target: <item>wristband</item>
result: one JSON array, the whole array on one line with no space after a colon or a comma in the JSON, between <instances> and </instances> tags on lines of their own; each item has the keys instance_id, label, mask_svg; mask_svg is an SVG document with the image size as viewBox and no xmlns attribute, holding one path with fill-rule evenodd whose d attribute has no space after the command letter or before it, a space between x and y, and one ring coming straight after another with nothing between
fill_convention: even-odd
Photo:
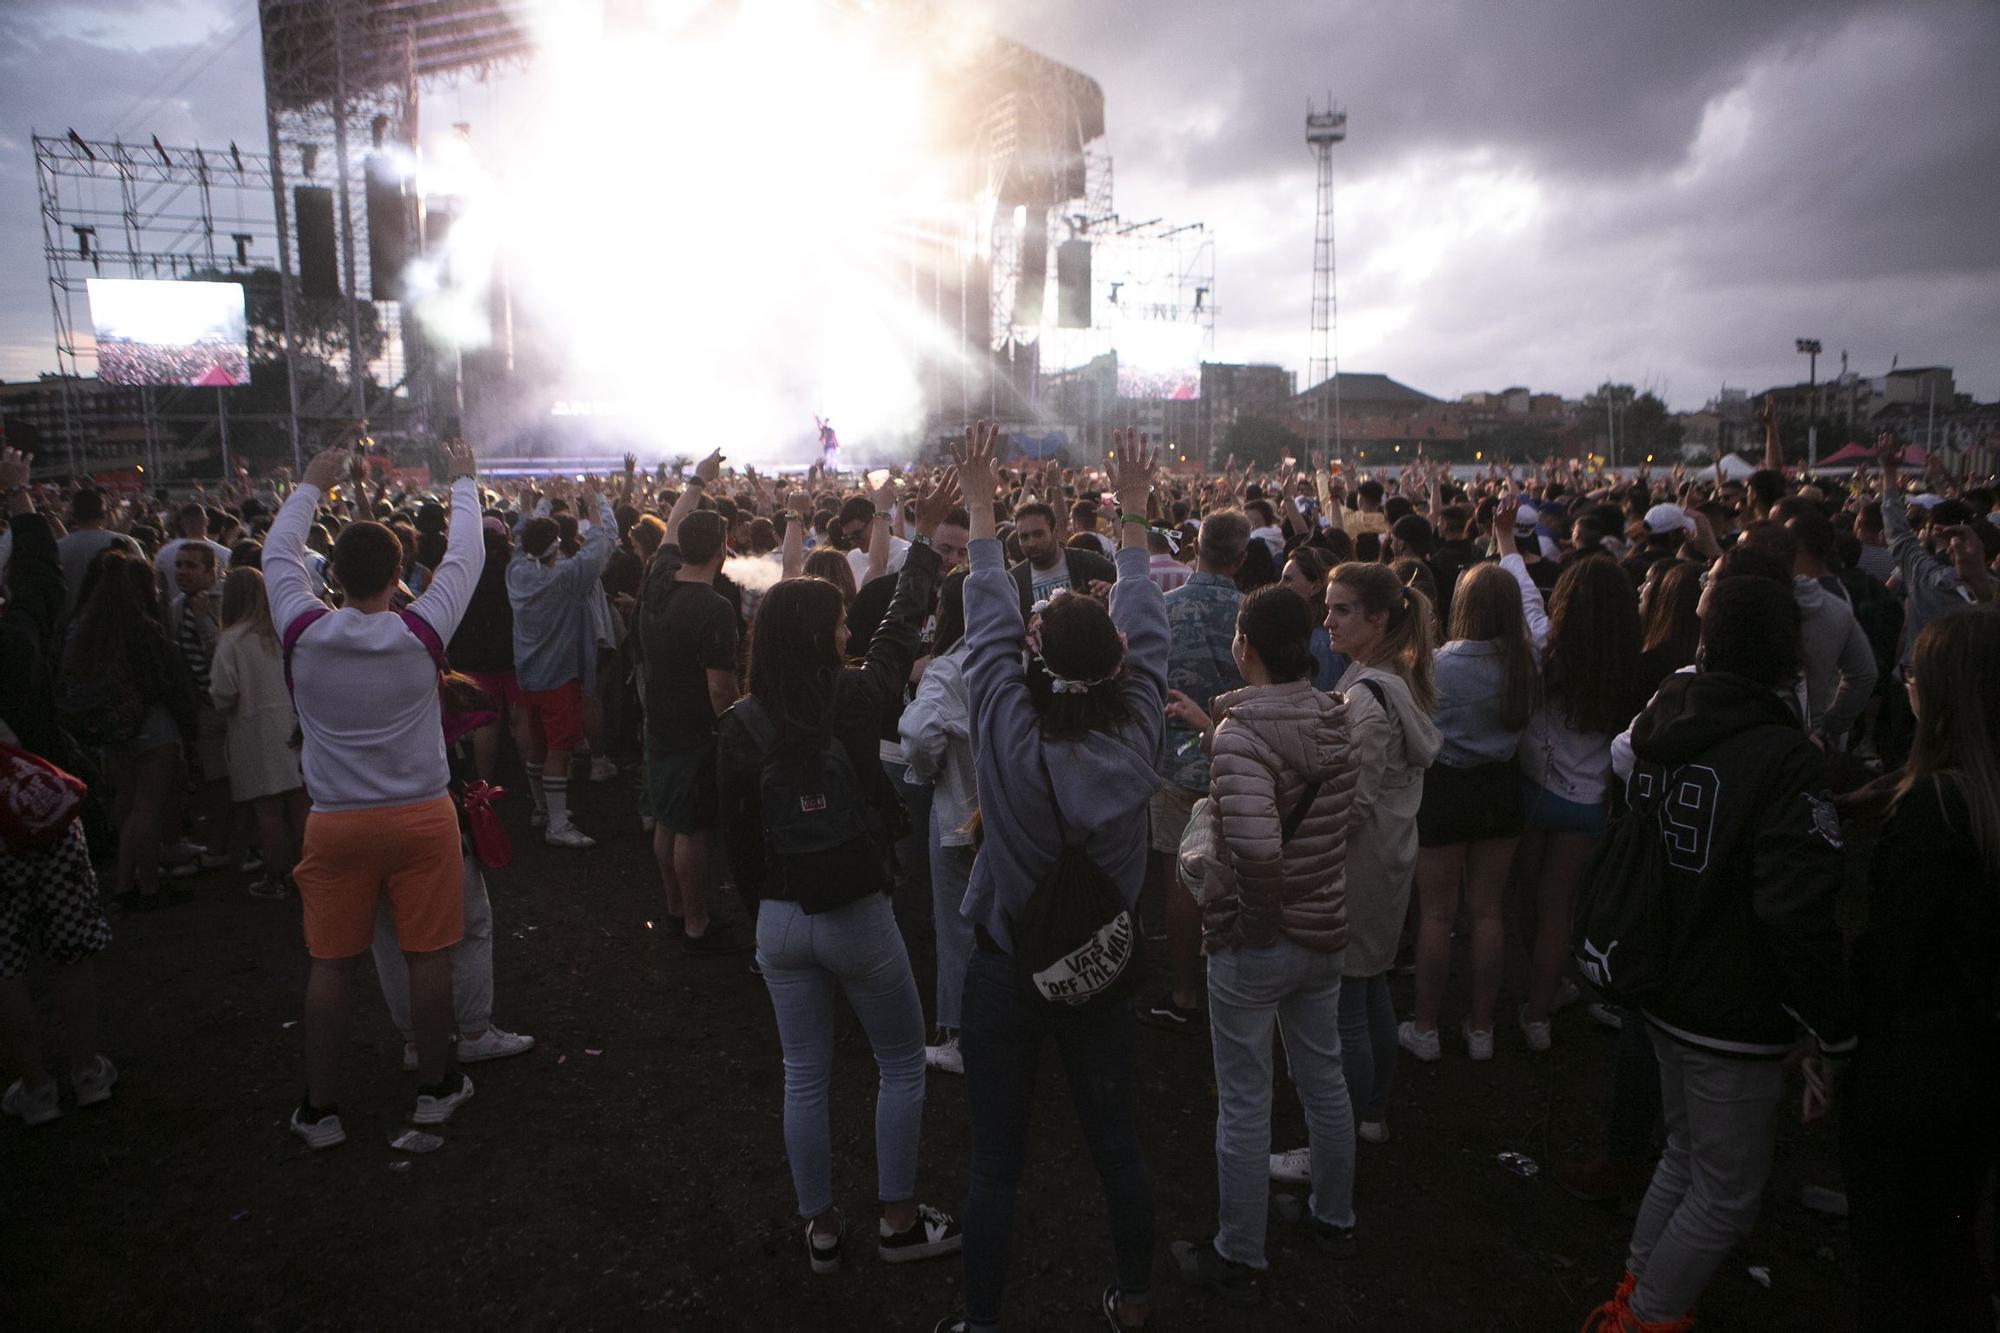
<instances>
[{"instance_id":1,"label":"wristband","mask_svg":"<svg viewBox=\"0 0 2000 1333\"><path fill-rule=\"evenodd\" d=\"M933 547L932 537L917 531L907 541L912 546Z\"/></svg>"},{"instance_id":2,"label":"wristband","mask_svg":"<svg viewBox=\"0 0 2000 1333\"><path fill-rule=\"evenodd\" d=\"M1121 511L1116 517L1119 524L1134 523L1147 527L1151 526L1150 520L1144 516L1126 513Z\"/></svg>"}]
</instances>

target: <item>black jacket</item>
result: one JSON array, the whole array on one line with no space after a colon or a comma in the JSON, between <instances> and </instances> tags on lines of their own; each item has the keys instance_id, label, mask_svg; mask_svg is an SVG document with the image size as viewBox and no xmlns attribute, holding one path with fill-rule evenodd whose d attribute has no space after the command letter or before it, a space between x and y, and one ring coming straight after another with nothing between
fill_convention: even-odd
<instances>
[{"instance_id":1,"label":"black jacket","mask_svg":"<svg viewBox=\"0 0 2000 1333\"><path fill-rule=\"evenodd\" d=\"M1872 1040L1918 1024L1934 1032L1966 1027L2000 1033L2000 891L1972 835L1970 811L1958 787L1931 776L1917 782L1897 806L1878 843L1871 865L1866 927L1854 945L1854 976L1864 1038Z\"/></svg>"},{"instance_id":2,"label":"black jacket","mask_svg":"<svg viewBox=\"0 0 2000 1333\"><path fill-rule=\"evenodd\" d=\"M1844 872L1839 821L1824 788L1823 761L1782 698L1748 679L1719 672L1671 675L1633 725L1635 768L1627 793L1635 806L1663 791L1662 815L1667 837L1664 888L1675 895L1684 929L1668 989L1645 1012L1654 1025L1676 1039L1727 1055L1776 1059L1791 1049L1802 1023L1831 1055L1848 1052L1855 1042L1855 1019L1834 907Z\"/></svg>"},{"instance_id":3,"label":"black jacket","mask_svg":"<svg viewBox=\"0 0 2000 1333\"><path fill-rule=\"evenodd\" d=\"M879 758L878 739L885 713L900 706L926 618L943 572L934 549L924 543L910 549L887 612L874 632L862 665L843 669L833 681L832 726L874 807L886 812L901 799L891 788ZM762 751L732 707L719 721L717 771L721 831L741 896L747 901L768 897L761 820Z\"/></svg>"},{"instance_id":4,"label":"black jacket","mask_svg":"<svg viewBox=\"0 0 2000 1333\"><path fill-rule=\"evenodd\" d=\"M1072 547L1064 547L1064 560L1072 588L1080 592L1087 591L1090 583L1096 581L1115 582L1117 577L1116 565L1102 555ZM1013 565L1009 572L1017 585L1024 621L1030 610L1033 566L1031 562L1024 560Z\"/></svg>"},{"instance_id":5,"label":"black jacket","mask_svg":"<svg viewBox=\"0 0 2000 1333\"><path fill-rule=\"evenodd\" d=\"M24 749L61 765L74 766L69 747L56 721L51 668L58 645L57 626L68 600L56 542L45 518L36 512L14 515L8 525L14 536L5 609L0 615L0 718L15 734Z\"/></svg>"}]
</instances>

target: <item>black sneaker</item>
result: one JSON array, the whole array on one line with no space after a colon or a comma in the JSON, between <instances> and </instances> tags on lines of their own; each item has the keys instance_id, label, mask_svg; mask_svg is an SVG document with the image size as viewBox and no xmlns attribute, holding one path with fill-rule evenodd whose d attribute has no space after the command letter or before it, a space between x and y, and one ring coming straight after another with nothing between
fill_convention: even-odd
<instances>
[{"instance_id":1,"label":"black sneaker","mask_svg":"<svg viewBox=\"0 0 2000 1333\"><path fill-rule=\"evenodd\" d=\"M734 956L750 952L754 949L754 942L742 927L732 924L712 923L701 936L684 936L684 948L689 954L704 957Z\"/></svg>"},{"instance_id":2,"label":"black sneaker","mask_svg":"<svg viewBox=\"0 0 2000 1333\"><path fill-rule=\"evenodd\" d=\"M818 1234L809 1220L805 1230L805 1245L812 1272L822 1275L838 1272L842 1266L842 1248L845 1232L845 1220L843 1215L834 1234L829 1236Z\"/></svg>"},{"instance_id":3,"label":"black sneaker","mask_svg":"<svg viewBox=\"0 0 2000 1333\"><path fill-rule=\"evenodd\" d=\"M909 1227L899 1232L888 1232L886 1222L878 1222L878 1255L884 1263L912 1262L959 1252L963 1243L960 1225L949 1215L928 1204L919 1204L916 1218Z\"/></svg>"},{"instance_id":4,"label":"black sneaker","mask_svg":"<svg viewBox=\"0 0 2000 1333\"><path fill-rule=\"evenodd\" d=\"M1177 1031L1196 1031L1202 1026L1203 1015L1198 1008L1182 1008L1173 1003L1171 995L1164 995L1157 1000L1140 1008L1138 1014L1140 1021L1161 1029Z\"/></svg>"},{"instance_id":5,"label":"black sneaker","mask_svg":"<svg viewBox=\"0 0 2000 1333\"><path fill-rule=\"evenodd\" d=\"M1273 1197L1272 1206L1280 1220L1297 1227L1316 1248L1332 1259L1348 1259L1356 1254L1358 1246L1355 1227L1338 1227L1320 1220L1310 1212L1304 1196L1284 1192Z\"/></svg>"},{"instance_id":6,"label":"black sneaker","mask_svg":"<svg viewBox=\"0 0 2000 1333\"><path fill-rule=\"evenodd\" d=\"M1169 1248L1185 1282L1207 1289L1233 1305L1251 1305L1262 1299L1258 1271L1248 1265L1228 1260L1216 1251L1212 1236L1197 1240L1173 1242Z\"/></svg>"}]
</instances>

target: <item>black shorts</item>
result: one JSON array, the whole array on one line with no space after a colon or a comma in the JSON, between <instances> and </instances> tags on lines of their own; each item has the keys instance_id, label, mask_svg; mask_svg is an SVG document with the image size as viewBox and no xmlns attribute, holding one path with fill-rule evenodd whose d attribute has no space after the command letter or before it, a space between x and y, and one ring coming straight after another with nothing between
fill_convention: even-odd
<instances>
[{"instance_id":1,"label":"black shorts","mask_svg":"<svg viewBox=\"0 0 2000 1333\"><path fill-rule=\"evenodd\" d=\"M1519 836L1525 825L1519 771L1511 760L1463 767L1435 763L1425 772L1423 797L1417 818L1420 847L1434 847Z\"/></svg>"},{"instance_id":2,"label":"black shorts","mask_svg":"<svg viewBox=\"0 0 2000 1333\"><path fill-rule=\"evenodd\" d=\"M716 770L716 748L713 741L689 750L667 750L649 741L646 750L646 810L659 824L673 833L693 834L716 828L719 816Z\"/></svg>"}]
</instances>

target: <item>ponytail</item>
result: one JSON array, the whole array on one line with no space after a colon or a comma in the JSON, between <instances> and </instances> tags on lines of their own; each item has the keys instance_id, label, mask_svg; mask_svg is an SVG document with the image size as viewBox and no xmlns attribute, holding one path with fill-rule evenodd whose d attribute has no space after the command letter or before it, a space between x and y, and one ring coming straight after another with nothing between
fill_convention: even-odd
<instances>
[{"instance_id":1,"label":"ponytail","mask_svg":"<svg viewBox=\"0 0 2000 1333\"><path fill-rule=\"evenodd\" d=\"M1420 589L1404 584L1392 570L1379 564L1351 562L1338 566L1330 577L1357 593L1367 614L1387 613L1383 636L1373 660L1362 665L1388 667L1403 678L1413 699L1425 713L1433 712L1436 704L1432 661L1436 646L1435 617L1431 601Z\"/></svg>"}]
</instances>

